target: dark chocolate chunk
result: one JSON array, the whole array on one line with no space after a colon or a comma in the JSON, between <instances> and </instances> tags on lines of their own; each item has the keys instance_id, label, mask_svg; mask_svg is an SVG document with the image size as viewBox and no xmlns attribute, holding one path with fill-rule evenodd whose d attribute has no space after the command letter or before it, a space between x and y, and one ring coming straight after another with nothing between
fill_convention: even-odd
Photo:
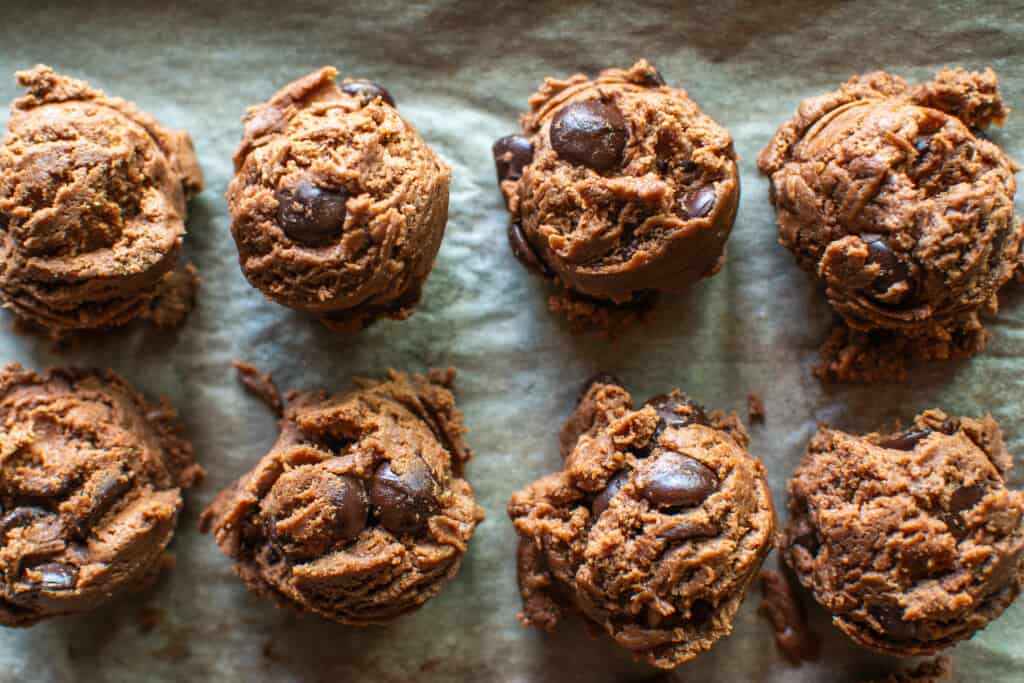
<instances>
[{"instance_id":1,"label":"dark chocolate chunk","mask_svg":"<svg viewBox=\"0 0 1024 683\"><path fill-rule=\"evenodd\" d=\"M870 614L875 618L881 629L882 634L896 641L906 641L914 639L918 633L915 623L904 620L902 607L895 605L877 606L869 608Z\"/></svg>"},{"instance_id":2,"label":"dark chocolate chunk","mask_svg":"<svg viewBox=\"0 0 1024 683\"><path fill-rule=\"evenodd\" d=\"M694 538L705 538L717 536L720 532L720 528L714 522L696 522L685 519L682 520L670 527L658 533L658 537L668 541L681 541Z\"/></svg>"},{"instance_id":3,"label":"dark chocolate chunk","mask_svg":"<svg viewBox=\"0 0 1024 683\"><path fill-rule=\"evenodd\" d=\"M79 522L79 532L86 535L92 527L111 509L124 493L131 489L132 481L130 472L109 472L98 481L94 486L90 487L91 507L87 514Z\"/></svg>"},{"instance_id":4,"label":"dark chocolate chunk","mask_svg":"<svg viewBox=\"0 0 1024 683\"><path fill-rule=\"evenodd\" d=\"M509 135L499 139L492 145L492 152L495 163L497 176L499 183L507 179L516 180L521 177L523 169L532 162L534 153L533 147L529 139L521 135Z\"/></svg>"},{"instance_id":5,"label":"dark chocolate chunk","mask_svg":"<svg viewBox=\"0 0 1024 683\"><path fill-rule=\"evenodd\" d=\"M50 562L33 567L28 570L38 575L38 580L34 582L40 590L55 591L71 590L75 588L80 570L75 566L57 562Z\"/></svg>"},{"instance_id":6,"label":"dark chocolate chunk","mask_svg":"<svg viewBox=\"0 0 1024 683\"><path fill-rule=\"evenodd\" d=\"M922 441L934 432L930 429L922 429L920 430L913 430L887 438L879 443L881 447L895 450L908 451L912 450Z\"/></svg>"},{"instance_id":7,"label":"dark chocolate chunk","mask_svg":"<svg viewBox=\"0 0 1024 683\"><path fill-rule=\"evenodd\" d=\"M536 274L546 277L550 276L550 272L547 266L537 255L518 222L510 222L507 231L508 241L513 254L526 269Z\"/></svg>"},{"instance_id":8,"label":"dark chocolate chunk","mask_svg":"<svg viewBox=\"0 0 1024 683\"><path fill-rule=\"evenodd\" d=\"M284 188L278 191L277 197L279 204L277 212L278 221L282 229L289 238L304 245L314 247L326 246L339 238L342 234L346 213L347 192L321 188L304 179L292 188Z\"/></svg>"},{"instance_id":9,"label":"dark chocolate chunk","mask_svg":"<svg viewBox=\"0 0 1024 683\"><path fill-rule=\"evenodd\" d=\"M439 506L434 493L435 482L427 466L418 459L407 465L408 469L398 474L392 468L390 462L386 461L380 464L373 475L370 487L370 499L373 512L380 525L395 534L413 534L421 532L426 526L428 519L439 512Z\"/></svg>"},{"instance_id":10,"label":"dark chocolate chunk","mask_svg":"<svg viewBox=\"0 0 1024 683\"><path fill-rule=\"evenodd\" d=\"M653 505L662 508L680 508L693 507L700 504L711 494L718 489L719 481L716 473L703 464L692 458L675 452L664 451L638 477L638 485L641 495Z\"/></svg>"},{"instance_id":11,"label":"dark chocolate chunk","mask_svg":"<svg viewBox=\"0 0 1024 683\"><path fill-rule=\"evenodd\" d=\"M693 424L709 425L709 421L701 406L684 396L673 396L666 394L660 394L649 399L643 404L653 407L659 416L659 423L654 433L646 446L634 451L639 457L647 457L658 444L660 436L667 427L683 427ZM681 412L677 412L678 408L682 408Z\"/></svg>"},{"instance_id":12,"label":"dark chocolate chunk","mask_svg":"<svg viewBox=\"0 0 1024 683\"><path fill-rule=\"evenodd\" d=\"M703 218L710 214L714 207L716 202L716 194L713 186L705 186L696 191L688 193L681 197L679 201L680 210L685 219Z\"/></svg>"},{"instance_id":13,"label":"dark chocolate chunk","mask_svg":"<svg viewBox=\"0 0 1024 683\"><path fill-rule=\"evenodd\" d=\"M876 264L880 267L878 275L870 287L871 291L880 296L886 294L893 285L902 282L907 282L912 291L914 284L910 279L910 269L895 253L883 237L876 235L865 235L861 238L866 242L868 249L868 264Z\"/></svg>"},{"instance_id":14,"label":"dark chocolate chunk","mask_svg":"<svg viewBox=\"0 0 1024 683\"><path fill-rule=\"evenodd\" d=\"M341 91L360 100L361 105L365 106L379 97L379 98L392 107L395 107L395 102L388 90L379 84L368 80L355 80L342 84Z\"/></svg>"},{"instance_id":15,"label":"dark chocolate chunk","mask_svg":"<svg viewBox=\"0 0 1024 683\"><path fill-rule=\"evenodd\" d=\"M658 70L653 67L651 67L643 76L640 82L643 85L650 87L661 87L666 85L666 82Z\"/></svg>"},{"instance_id":16,"label":"dark chocolate chunk","mask_svg":"<svg viewBox=\"0 0 1024 683\"><path fill-rule=\"evenodd\" d=\"M15 528L26 526L50 514L48 511L42 508L29 506L24 506L20 507L16 507L0 517L0 539L5 540L9 531Z\"/></svg>"},{"instance_id":17,"label":"dark chocolate chunk","mask_svg":"<svg viewBox=\"0 0 1024 683\"><path fill-rule=\"evenodd\" d=\"M608 508L611 500L624 484L628 482L631 470L627 469L619 472L610 479L605 489L594 498L592 505L592 511L595 517L598 516Z\"/></svg>"},{"instance_id":18,"label":"dark chocolate chunk","mask_svg":"<svg viewBox=\"0 0 1024 683\"><path fill-rule=\"evenodd\" d=\"M620 166L629 136L628 126L620 111L614 104L597 100L568 103L555 115L550 127L550 143L558 156L571 163L587 167L599 172L607 171Z\"/></svg>"},{"instance_id":19,"label":"dark chocolate chunk","mask_svg":"<svg viewBox=\"0 0 1024 683\"><path fill-rule=\"evenodd\" d=\"M984 486L976 484L970 486L957 488L951 496L948 511L944 511L938 516L946 525L952 535L960 541L967 536L967 528L963 513L971 509L984 497L986 490Z\"/></svg>"}]
</instances>

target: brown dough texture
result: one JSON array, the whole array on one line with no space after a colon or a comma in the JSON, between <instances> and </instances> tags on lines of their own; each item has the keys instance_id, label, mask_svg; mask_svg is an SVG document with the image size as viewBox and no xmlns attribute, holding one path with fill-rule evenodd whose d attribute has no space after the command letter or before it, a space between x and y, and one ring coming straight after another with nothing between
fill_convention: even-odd
<instances>
[{"instance_id":1,"label":"brown dough texture","mask_svg":"<svg viewBox=\"0 0 1024 683\"><path fill-rule=\"evenodd\" d=\"M780 242L793 253L800 267L815 274L824 283L829 302L855 334L845 342L869 347L877 340L855 338L857 333L880 332L886 337L875 355L897 354L932 359L967 357L983 349L988 337L978 318L979 310L997 308L996 293L1015 273L1024 225L1013 213L1016 164L979 129L1005 121L1006 113L994 72L944 68L930 82L914 85L882 71L851 78L836 91L805 100L792 120L782 125L758 159L759 170L771 177L770 198L776 210ZM893 376L879 363L871 363L832 339L821 377L843 381L877 381Z\"/></svg>"},{"instance_id":2,"label":"brown dough texture","mask_svg":"<svg viewBox=\"0 0 1024 683\"><path fill-rule=\"evenodd\" d=\"M822 426L810 442L801 463L788 484L790 518L783 539L783 556L800 580L833 615L833 622L858 643L873 650L896 655L930 655L969 637L999 616L1016 598L1024 581L1024 493L1007 489L1004 477L1013 463L993 418L950 418L940 410L929 410L915 418L913 428L906 432L857 436Z\"/></svg>"},{"instance_id":3,"label":"brown dough texture","mask_svg":"<svg viewBox=\"0 0 1024 683\"><path fill-rule=\"evenodd\" d=\"M867 683L938 683L949 679L952 674L952 662L949 656L944 655L932 660L923 662L913 669L894 673L879 679L874 679Z\"/></svg>"},{"instance_id":4,"label":"brown dough texture","mask_svg":"<svg viewBox=\"0 0 1024 683\"><path fill-rule=\"evenodd\" d=\"M737 417L716 411L709 415L682 394L655 397L635 411L627 390L603 377L589 387L560 433L564 468L536 481L513 495L507 508L519 538L518 563L523 623L551 630L567 611L578 611L593 626L608 633L619 644L653 665L668 670L690 660L731 632L734 615L775 539L775 516L762 464L747 451L749 438Z\"/></svg>"},{"instance_id":5,"label":"brown dough texture","mask_svg":"<svg viewBox=\"0 0 1024 683\"><path fill-rule=\"evenodd\" d=\"M627 70L609 68L593 79L579 73L565 80L548 78L529 101L530 111L521 117L522 131L533 151L529 163L502 178L498 145L499 183L510 213L512 249L523 261L554 280L563 290L551 302L551 309L584 326L608 326L610 307L649 305L653 292L679 292L693 283L718 271L724 259L724 248L737 212L740 184L732 138L727 131L702 112L683 89L666 86L658 72L644 60ZM552 138L552 127L567 108L592 104L611 108L611 118L624 124L619 141L625 144L621 157L610 162L606 154L598 157L597 141L575 149L604 163L599 169L560 154ZM522 235L520 244L512 234Z\"/></svg>"},{"instance_id":6,"label":"brown dough texture","mask_svg":"<svg viewBox=\"0 0 1024 683\"><path fill-rule=\"evenodd\" d=\"M449 369L411 377L391 370L386 381L358 380L353 390L329 398L323 393L294 393L289 396L277 442L257 466L219 494L202 516L202 530L211 531L247 588L274 601L345 624L360 625L388 622L421 606L458 572L467 544L483 515L462 472L471 454L463 440L465 429L451 391L455 373Z\"/></svg>"},{"instance_id":7,"label":"brown dough texture","mask_svg":"<svg viewBox=\"0 0 1024 683\"><path fill-rule=\"evenodd\" d=\"M152 405L112 372L52 369L41 375L11 364L0 370L0 580L0 624L25 627L46 618L91 610L122 593L143 589L155 581L163 565L182 504L181 490L201 481L204 471L194 463L191 444L185 439L174 409L166 403Z\"/></svg>"},{"instance_id":8,"label":"brown dough texture","mask_svg":"<svg viewBox=\"0 0 1024 683\"><path fill-rule=\"evenodd\" d=\"M203 189L203 179L188 133L168 130L124 99L108 97L83 82L58 75L49 67L41 65L17 74L18 83L29 92L12 103L6 138L0 146L0 300L20 318L33 322L58 337L75 330L115 327L144 314L166 279L172 277L185 234L186 200Z\"/></svg>"},{"instance_id":9,"label":"brown dough texture","mask_svg":"<svg viewBox=\"0 0 1024 683\"><path fill-rule=\"evenodd\" d=\"M244 119L244 138L234 157L236 173L226 193L241 267L248 281L273 301L315 315L328 327L342 333L358 331L381 317L404 319L412 314L439 249L447 223L450 169L383 97L369 99L345 92L348 79L338 88L335 68L325 67L285 86L265 103L250 108ZM288 223L305 222L288 231Z\"/></svg>"}]
</instances>

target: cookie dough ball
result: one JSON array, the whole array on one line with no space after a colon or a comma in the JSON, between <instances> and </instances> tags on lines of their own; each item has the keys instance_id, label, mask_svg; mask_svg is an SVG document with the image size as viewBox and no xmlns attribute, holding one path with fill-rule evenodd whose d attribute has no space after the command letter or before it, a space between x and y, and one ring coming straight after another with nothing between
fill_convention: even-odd
<instances>
[{"instance_id":1,"label":"cookie dough ball","mask_svg":"<svg viewBox=\"0 0 1024 683\"><path fill-rule=\"evenodd\" d=\"M250 590L285 604L344 624L361 625L388 622L421 606L458 572L468 542L483 514L462 471L471 454L463 440L464 426L452 394L454 371L433 371L425 378L391 371L386 382L359 381L353 390L330 398L322 394L290 394L276 445L253 469L220 494L202 516L203 531L212 530L223 552L234 561L235 571Z\"/></svg>"},{"instance_id":2,"label":"cookie dough ball","mask_svg":"<svg viewBox=\"0 0 1024 683\"><path fill-rule=\"evenodd\" d=\"M382 317L404 319L412 314L441 244L447 219L450 169L397 112L390 94L376 83L347 80L339 87L334 68L326 67L286 85L267 102L251 108L244 120L244 138L234 157L236 174L226 191L241 267L248 281L275 302L313 314L336 332L355 332Z\"/></svg>"},{"instance_id":3,"label":"cookie dough ball","mask_svg":"<svg viewBox=\"0 0 1024 683\"><path fill-rule=\"evenodd\" d=\"M85 612L109 601L114 596L148 587L159 575L182 502L181 491L202 479L203 470L193 462L192 446L182 437L175 411L168 404L152 405L113 373L54 369L40 375L12 363L0 371L0 625L27 626L53 616Z\"/></svg>"},{"instance_id":4,"label":"cookie dough ball","mask_svg":"<svg viewBox=\"0 0 1024 683\"><path fill-rule=\"evenodd\" d=\"M998 617L1019 594L1024 576L1024 494L1006 488L1005 476L1013 463L993 418L951 418L939 410L929 410L915 418L913 428L901 433L858 436L822 427L810 442L801 463L788 484L790 518L783 539L783 555L800 580L833 615L833 623L857 642L876 651L899 655L928 655L966 639Z\"/></svg>"},{"instance_id":5,"label":"cookie dough ball","mask_svg":"<svg viewBox=\"0 0 1024 683\"><path fill-rule=\"evenodd\" d=\"M680 392L654 397L635 410L627 390L604 377L591 384L560 433L563 469L536 481L513 495L507 508L519 538L518 565L524 624L550 629L569 611L577 611L624 647L656 667L671 669L693 658L730 633L734 615L775 539L775 517L763 466L747 451L748 437L737 417L716 411L709 414Z\"/></svg>"},{"instance_id":6,"label":"cookie dough ball","mask_svg":"<svg viewBox=\"0 0 1024 683\"><path fill-rule=\"evenodd\" d=\"M1023 227L1013 213L1016 165L978 130L1006 117L995 73L944 69L930 82L914 86L895 76L880 71L851 79L834 92L805 100L792 120L781 127L757 160L760 170L771 177L771 200L777 212L780 242L793 253L802 268L816 274L826 287L828 300L850 328L862 332L885 330L910 339L910 354L930 359L969 356L984 347L986 335L978 319L978 310L996 307L996 293L1016 271Z\"/></svg>"},{"instance_id":7,"label":"cookie dough ball","mask_svg":"<svg viewBox=\"0 0 1024 683\"><path fill-rule=\"evenodd\" d=\"M677 292L720 269L725 245L735 218L739 195L739 179L731 135L700 110L683 89L668 87L655 69L643 60L628 70L607 69L593 80L579 73L566 80L547 79L530 101L531 111L522 117L523 134L498 139L493 148L500 186L510 211L509 240L514 254L532 271L554 279L564 290L552 302L552 308L583 324L603 325L610 306L648 303L653 292Z\"/></svg>"},{"instance_id":8,"label":"cookie dough ball","mask_svg":"<svg viewBox=\"0 0 1024 683\"><path fill-rule=\"evenodd\" d=\"M188 133L167 130L126 100L109 97L80 81L59 75L43 65L17 74L18 83L29 92L13 102L6 138L0 146L0 300L20 318L38 324L57 337L75 330L103 328L120 325L142 314L172 276L182 246L187 199L202 189L203 179Z\"/></svg>"}]
</instances>

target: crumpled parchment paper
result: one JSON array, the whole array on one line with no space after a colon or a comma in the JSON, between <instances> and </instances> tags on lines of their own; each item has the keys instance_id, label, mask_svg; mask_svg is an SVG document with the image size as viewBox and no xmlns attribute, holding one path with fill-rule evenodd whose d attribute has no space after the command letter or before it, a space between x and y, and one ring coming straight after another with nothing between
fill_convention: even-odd
<instances>
[{"instance_id":1,"label":"crumpled parchment paper","mask_svg":"<svg viewBox=\"0 0 1024 683\"><path fill-rule=\"evenodd\" d=\"M1024 111L1024 14L1018 3L761 2L661 3L470 2L201 2L101 1L86 3L3 2L0 23L0 103L18 95L12 72L42 62L137 103L167 125L193 134L209 188L191 204L186 251L204 276L197 309L181 332L165 335L140 326L87 340L56 354L45 340L14 334L9 314L0 316L0 358L38 367L67 364L111 366L148 394L169 396L179 407L209 478L189 494L173 549L178 561L154 589L86 616L51 621L28 630L0 630L0 681L242 680L247 681L830 681L861 681L902 666L897 660L871 655L844 638L814 606L811 623L825 642L820 660L794 669L776 651L768 624L756 614L759 592L751 593L736 621L734 635L670 676L638 664L607 640L590 640L574 621L546 636L518 625L513 532L505 514L506 499L515 488L559 466L555 436L585 377L599 368L618 374L639 398L679 386L710 406L745 411L746 394L755 390L767 401L767 422L751 426L752 449L767 465L778 510L785 514L784 482L819 420L863 431L910 418L919 410L936 405L958 415L991 411L1004 428L1012 452L1024 453L1024 426L1019 418L1024 391L1024 295L1018 285L1006 288L988 351L968 362L918 366L901 387L823 387L810 373L832 317L822 293L777 243L765 180L756 172L755 156L802 98L830 90L854 73L883 68L917 80L945 65L996 68L1010 106ZM477 456L467 473L489 517L478 529L459 577L421 611L390 626L356 630L277 609L245 592L211 538L197 534L197 514L219 489L254 464L277 435L274 416L239 386L229 360L246 359L273 373L281 388L344 388L353 374L454 365L459 369L458 394ZM613 341L575 334L545 310L546 287L518 267L504 240L506 214L496 187L489 145L517 127L517 116L542 78L629 64L645 56L732 133L741 158L742 201L723 271L661 307L657 321ZM445 241L418 313L406 322L382 322L351 340L334 338L314 320L265 301L240 274L223 197L245 107L263 100L283 84L324 64L386 84L406 116L453 167L451 212ZM1020 681L1023 664L1024 601L982 633L952 651L959 680ZM1024 162L1024 112L1016 111L993 139ZM1024 483L1024 467L1011 480Z\"/></svg>"}]
</instances>

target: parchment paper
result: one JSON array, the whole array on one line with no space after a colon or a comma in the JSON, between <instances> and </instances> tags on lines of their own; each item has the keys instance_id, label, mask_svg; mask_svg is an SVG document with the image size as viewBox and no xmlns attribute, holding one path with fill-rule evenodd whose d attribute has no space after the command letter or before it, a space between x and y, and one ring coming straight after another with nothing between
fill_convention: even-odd
<instances>
[{"instance_id":1,"label":"parchment paper","mask_svg":"<svg viewBox=\"0 0 1024 683\"><path fill-rule=\"evenodd\" d=\"M42 62L135 102L170 126L193 134L209 187L192 205L185 251L204 276L198 307L180 334L160 334L140 326L92 339L56 355L44 340L14 334L9 315L0 316L0 358L36 367L69 364L110 366L151 395L167 395L178 405L209 478L189 495L173 548L178 561L154 589L86 616L51 621L27 630L0 629L0 681L228 680L264 681L859 681L901 666L897 660L870 655L844 638L816 606L810 615L825 644L820 661L794 669L777 653L753 592L736 620L734 635L670 677L637 663L607 640L590 640L576 621L547 636L518 626L513 533L504 510L510 492L559 465L555 436L585 377L600 368L621 376L638 398L679 386L710 406L744 411L747 391L759 391L767 403L767 423L752 426L752 449L768 467L777 508L784 517L784 483L819 419L852 429L872 430L936 405L956 414L992 413L1004 428L1011 450L1024 453L1023 396L1024 294L1008 286L988 351L969 362L918 367L901 387L822 387L810 372L832 319L822 293L777 243L766 181L756 172L755 156L802 98L832 89L852 74L883 67L911 79L927 78L942 65L996 68L1010 106L1024 110L1024 9L1020 3L740 2L679 3L453 2L103 2L3 2L0 17L0 103L17 95L12 72ZM459 577L421 611L390 626L357 630L277 609L245 591L210 537L197 534L197 514L218 490L255 463L276 436L275 420L264 406L241 390L229 361L237 357L271 371L282 388L346 388L352 374L453 365L459 369L458 396L477 456L467 473L489 517L478 529ZM614 341L576 335L545 310L546 289L516 264L504 240L506 216L495 183L490 144L517 127L517 116L543 77L629 64L645 56L731 132L742 160L742 200L723 272L663 306L657 322ZM385 84L422 135L453 167L451 211L445 240L418 313L407 322L384 322L350 340L336 339L313 320L266 301L240 274L223 196L245 106L264 100L281 85L326 63ZM1024 602L1019 602L983 633L952 651L959 681L1024 681ZM1024 111L993 138L1024 162Z\"/></svg>"}]
</instances>

